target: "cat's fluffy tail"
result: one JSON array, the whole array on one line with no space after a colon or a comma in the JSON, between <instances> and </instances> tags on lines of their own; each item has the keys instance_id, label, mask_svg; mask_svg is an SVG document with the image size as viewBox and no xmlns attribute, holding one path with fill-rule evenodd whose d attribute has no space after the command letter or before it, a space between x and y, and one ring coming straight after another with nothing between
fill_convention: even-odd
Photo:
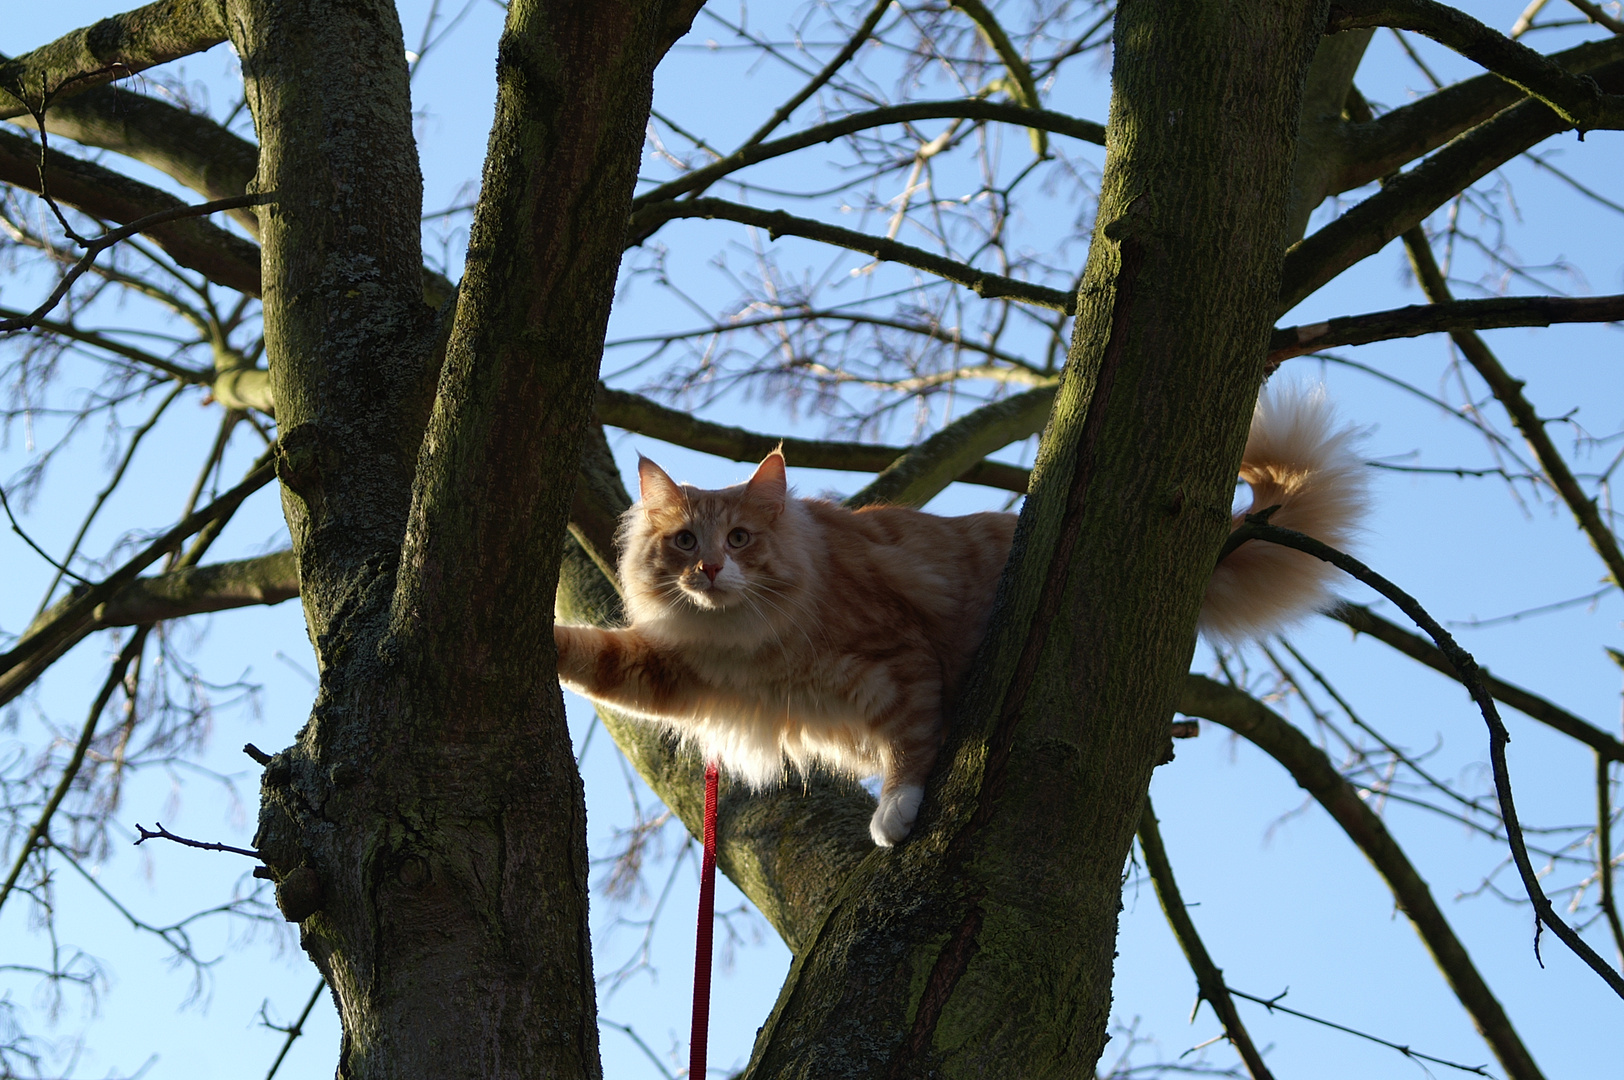
<instances>
[{"instance_id":1,"label":"cat's fluffy tail","mask_svg":"<svg viewBox=\"0 0 1624 1080\"><path fill-rule=\"evenodd\" d=\"M1322 388L1286 387L1265 393L1257 403L1239 477L1252 487L1253 503L1235 515L1232 527L1240 527L1246 515L1278 505L1269 523L1306 534L1343 551L1356 535L1367 504L1367 468L1354 452L1355 430L1338 427ZM1233 551L1217 566L1207 590L1199 625L1208 638L1232 642L1266 635L1331 604L1330 584L1342 573L1329 564L1295 550L1254 539Z\"/></svg>"}]
</instances>

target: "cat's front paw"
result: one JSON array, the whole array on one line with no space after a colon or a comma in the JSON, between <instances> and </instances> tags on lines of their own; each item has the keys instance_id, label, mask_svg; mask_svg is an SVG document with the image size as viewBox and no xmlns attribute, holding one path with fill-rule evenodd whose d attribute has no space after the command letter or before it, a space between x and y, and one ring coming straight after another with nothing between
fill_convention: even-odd
<instances>
[{"instance_id":1,"label":"cat's front paw","mask_svg":"<svg viewBox=\"0 0 1624 1080\"><path fill-rule=\"evenodd\" d=\"M890 847L899 843L909 835L917 816L924 789L917 785L905 785L894 788L886 788L880 793L879 805L871 820L870 826L871 836L877 846Z\"/></svg>"}]
</instances>

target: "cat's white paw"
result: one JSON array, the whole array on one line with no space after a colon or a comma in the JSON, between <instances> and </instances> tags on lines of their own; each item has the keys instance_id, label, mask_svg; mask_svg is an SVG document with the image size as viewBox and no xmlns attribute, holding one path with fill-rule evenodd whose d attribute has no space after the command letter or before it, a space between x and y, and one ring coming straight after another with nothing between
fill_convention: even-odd
<instances>
[{"instance_id":1,"label":"cat's white paw","mask_svg":"<svg viewBox=\"0 0 1624 1080\"><path fill-rule=\"evenodd\" d=\"M871 835L876 845L883 847L894 846L908 836L916 819L923 794L923 787L916 785L904 785L882 790L878 807L871 820L870 827Z\"/></svg>"}]
</instances>

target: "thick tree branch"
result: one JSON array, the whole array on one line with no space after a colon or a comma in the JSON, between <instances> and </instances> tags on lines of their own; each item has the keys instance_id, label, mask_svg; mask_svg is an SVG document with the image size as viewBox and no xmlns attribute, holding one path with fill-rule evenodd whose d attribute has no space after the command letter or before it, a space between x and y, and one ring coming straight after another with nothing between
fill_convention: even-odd
<instances>
[{"instance_id":1,"label":"thick tree branch","mask_svg":"<svg viewBox=\"0 0 1624 1080\"><path fill-rule=\"evenodd\" d=\"M1506 831L1510 853L1537 917L1617 994L1624 998L1624 976L1610 967L1576 931L1558 916L1539 883L1528 854L1511 790L1505 747L1510 739L1473 657L1406 592L1356 559L1309 536L1266 523L1268 511L1248 517L1245 524L1231 535L1220 557L1244 543L1261 540L1300 550L1335 566L1382 594L1428 633L1453 666L1481 711L1489 733L1489 753L1502 822Z\"/></svg>"},{"instance_id":2,"label":"thick tree branch","mask_svg":"<svg viewBox=\"0 0 1624 1080\"><path fill-rule=\"evenodd\" d=\"M1075 310L1075 297L1070 293L971 268L965 264L905 244L773 210L765 210L708 197L649 205L632 215L629 235L647 237L666 221L679 218L724 219L768 230L770 239L783 235L797 236L864 253L879 260L897 262L920 269L965 287L985 298L1007 298L1070 314Z\"/></svg>"},{"instance_id":3,"label":"thick tree branch","mask_svg":"<svg viewBox=\"0 0 1624 1080\"><path fill-rule=\"evenodd\" d=\"M1052 111L978 99L960 99L944 101L909 102L854 114L769 142L750 144L732 154L683 175L633 199L634 212L711 185L719 179L747 166L884 125L935 119L963 119L1023 124L1034 129L1054 132L1103 146L1104 126ZM635 219L628 244L640 243L661 223L657 220L645 230Z\"/></svg>"},{"instance_id":4,"label":"thick tree branch","mask_svg":"<svg viewBox=\"0 0 1624 1080\"><path fill-rule=\"evenodd\" d=\"M174 196L99 165L51 150L45 159L51 197L99 218L127 225L157 213L184 209L187 205ZM255 296L260 292L260 252L256 245L198 217L187 217L145 231L177 263L227 287ZM0 130L0 181L34 192L40 192L40 145L26 138ZM245 198L239 188L234 198Z\"/></svg>"},{"instance_id":5,"label":"thick tree branch","mask_svg":"<svg viewBox=\"0 0 1624 1080\"><path fill-rule=\"evenodd\" d=\"M1544 103L1582 134L1589 129L1624 127L1624 97L1606 93L1591 79L1571 74L1548 57L1492 29L1459 10L1433 0L1335 0L1327 33L1381 25L1421 33L1470 59Z\"/></svg>"},{"instance_id":6,"label":"thick tree branch","mask_svg":"<svg viewBox=\"0 0 1624 1080\"><path fill-rule=\"evenodd\" d=\"M211 48L226 39L223 5L214 0L162 0L105 19L0 65L0 119L45 110L46 100L66 97L136 72Z\"/></svg>"},{"instance_id":7,"label":"thick tree branch","mask_svg":"<svg viewBox=\"0 0 1624 1080\"><path fill-rule=\"evenodd\" d=\"M596 416L602 423L731 460L756 462L781 445L792 466L852 471L879 472L892 466L916 448L778 437L705 421L638 395L600 385L596 402ZM998 462L977 460L951 479L1018 492L1026 490L1027 470ZM1038 389L1007 401L1025 400L1030 406L1029 394L1053 396L1053 389Z\"/></svg>"},{"instance_id":8,"label":"thick tree branch","mask_svg":"<svg viewBox=\"0 0 1624 1080\"><path fill-rule=\"evenodd\" d=\"M1595 725L1526 690L1492 676L1485 668L1479 667L1479 671L1489 692L1494 698L1590 747L1607 761L1624 762L1624 744ZM1342 622L1358 633L1365 633L1433 669L1458 681L1458 673L1443 652L1425 639L1398 626L1362 606L1344 603L1327 612L1328 616Z\"/></svg>"},{"instance_id":9,"label":"thick tree branch","mask_svg":"<svg viewBox=\"0 0 1624 1080\"><path fill-rule=\"evenodd\" d=\"M958 419L893 461L867 486L847 499L847 506L861 506L888 503L921 507L954 480L968 478L969 472L993 463L980 460L987 454L1042 432L1055 399L1056 387L1041 387L981 407ZM1012 466L1001 466L1015 474L1025 473ZM1024 481L1017 490L1025 491Z\"/></svg>"},{"instance_id":10,"label":"thick tree branch","mask_svg":"<svg viewBox=\"0 0 1624 1080\"><path fill-rule=\"evenodd\" d=\"M1565 503L1608 570L1615 585L1624 589L1624 554L1615 535L1602 517L1596 501L1586 494L1553 443L1539 415L1523 393L1523 383L1511 377L1480 337L1469 330L1452 331L1452 340L1489 387L1534 452L1550 482ZM1433 256L1425 234L1418 228L1407 230L1402 238L1421 287L1433 304L1447 303L1452 300L1446 281Z\"/></svg>"},{"instance_id":11,"label":"thick tree branch","mask_svg":"<svg viewBox=\"0 0 1624 1080\"><path fill-rule=\"evenodd\" d=\"M1486 74L1451 85L1369 121L1343 124L1343 145L1340 150L1341 172L1330 185L1329 195L1350 190L1378 180L1524 99L1520 89L1495 75ZM1624 38L1585 43L1551 55L1548 59L1577 76L1624 58Z\"/></svg>"},{"instance_id":12,"label":"thick tree branch","mask_svg":"<svg viewBox=\"0 0 1624 1080\"><path fill-rule=\"evenodd\" d=\"M1285 312L1350 266L1377 251L1489 172L1546 138L1563 131L1570 125L1541 102L1530 100L1507 109L1453 141L1408 172L1393 178L1379 191L1288 250L1283 270L1279 310ZM1602 87L1612 90L1624 85L1624 62L1614 61L1593 72Z\"/></svg>"},{"instance_id":13,"label":"thick tree branch","mask_svg":"<svg viewBox=\"0 0 1624 1080\"><path fill-rule=\"evenodd\" d=\"M1147 795L1138 833L1147 871L1151 877L1161 906L1196 977L1200 998L1207 1001L1223 1025L1225 1035L1239 1054L1253 1080L1273 1080L1271 1074L1241 1021L1224 981L1222 971L1213 961L1199 935L1181 896L1161 837L1151 801Z\"/></svg>"},{"instance_id":14,"label":"thick tree branch","mask_svg":"<svg viewBox=\"0 0 1624 1080\"><path fill-rule=\"evenodd\" d=\"M1355 345L1433 333L1510 327L1541 326L1574 322L1616 322L1624 319L1624 295L1576 298L1558 297L1508 297L1463 301L1451 300L1445 292L1434 303L1331 319L1327 322L1275 329L1270 338L1268 361L1271 367L1293 357L1336 346Z\"/></svg>"},{"instance_id":15,"label":"thick tree branch","mask_svg":"<svg viewBox=\"0 0 1624 1080\"><path fill-rule=\"evenodd\" d=\"M1542 1074L1434 900L1426 884L1375 812L1361 799L1357 788L1341 777L1322 750L1280 716L1242 692L1193 673L1186 678L1178 711L1217 722L1248 739L1286 768L1296 782L1325 808L1381 875L1477 1027L1512 1080L1538 1080Z\"/></svg>"}]
</instances>

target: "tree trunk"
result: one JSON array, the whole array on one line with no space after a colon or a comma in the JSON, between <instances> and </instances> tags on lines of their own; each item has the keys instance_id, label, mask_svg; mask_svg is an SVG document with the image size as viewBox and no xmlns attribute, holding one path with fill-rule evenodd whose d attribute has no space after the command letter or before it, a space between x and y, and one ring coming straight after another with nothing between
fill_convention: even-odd
<instances>
[{"instance_id":1,"label":"tree trunk","mask_svg":"<svg viewBox=\"0 0 1624 1080\"><path fill-rule=\"evenodd\" d=\"M278 901L333 990L343 1027L339 1076L593 1077L600 1073L588 929L584 808L554 671L550 629L560 553L659 58L692 19L695 3L512 3L499 51L496 113L461 294L439 317L423 303L419 238L420 194L401 29L389 0L232 0L227 13L261 140L258 190L276 195L261 214L266 342L281 435L278 471L322 682L309 724L267 767L258 844L278 882Z\"/></svg>"},{"instance_id":2,"label":"tree trunk","mask_svg":"<svg viewBox=\"0 0 1624 1080\"><path fill-rule=\"evenodd\" d=\"M1324 3L1221 4L1132 1L1119 6L1108 160L1065 381L1043 443L992 629L955 722L956 740L909 843L870 855L851 877L811 946L799 956L750 1063L752 1076L1090 1076L1106 1039L1120 882L1151 771L1167 749L1167 724L1190 659L1201 596L1226 530L1233 485L1277 296L1302 85L1326 19Z\"/></svg>"}]
</instances>

